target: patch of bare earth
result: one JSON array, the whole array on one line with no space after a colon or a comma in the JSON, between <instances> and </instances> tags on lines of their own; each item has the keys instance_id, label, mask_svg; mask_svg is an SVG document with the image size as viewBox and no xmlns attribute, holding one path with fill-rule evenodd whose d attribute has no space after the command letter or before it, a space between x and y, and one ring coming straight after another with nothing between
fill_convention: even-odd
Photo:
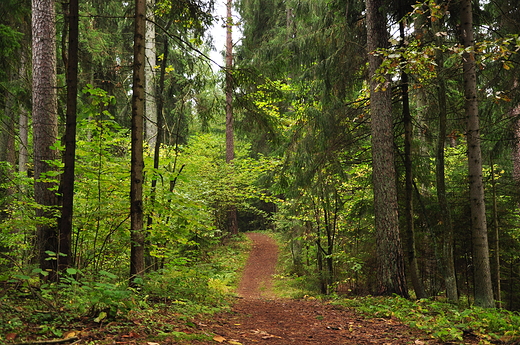
<instances>
[{"instance_id":1,"label":"patch of bare earth","mask_svg":"<svg viewBox=\"0 0 520 345\"><path fill-rule=\"evenodd\" d=\"M216 315L211 322L203 327L205 331L217 334L212 343L219 342L225 344L245 345L258 344L280 345L299 344L358 344L442 344L427 335L411 328L392 318L364 318L351 311L319 301L279 299L272 292L272 277L275 271L278 249L273 239L264 234L250 233L249 237L253 242L253 248L245 269L237 292L241 297L230 312ZM193 342L193 344L211 344L208 342Z\"/></svg>"}]
</instances>

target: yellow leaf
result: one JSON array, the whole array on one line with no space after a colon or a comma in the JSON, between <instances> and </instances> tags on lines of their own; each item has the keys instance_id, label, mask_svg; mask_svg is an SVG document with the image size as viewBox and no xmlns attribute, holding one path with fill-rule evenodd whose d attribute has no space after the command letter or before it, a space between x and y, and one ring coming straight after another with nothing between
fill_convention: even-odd
<instances>
[{"instance_id":1,"label":"yellow leaf","mask_svg":"<svg viewBox=\"0 0 520 345\"><path fill-rule=\"evenodd\" d=\"M68 331L63 334L63 339L67 339L71 338L76 337L81 333L77 331Z\"/></svg>"},{"instance_id":2,"label":"yellow leaf","mask_svg":"<svg viewBox=\"0 0 520 345\"><path fill-rule=\"evenodd\" d=\"M243 344L237 341L231 340L227 342L230 344L233 345L241 345Z\"/></svg>"},{"instance_id":3,"label":"yellow leaf","mask_svg":"<svg viewBox=\"0 0 520 345\"><path fill-rule=\"evenodd\" d=\"M225 341L226 339L223 337L219 335L215 335L217 336L213 337L213 340L221 343Z\"/></svg>"}]
</instances>

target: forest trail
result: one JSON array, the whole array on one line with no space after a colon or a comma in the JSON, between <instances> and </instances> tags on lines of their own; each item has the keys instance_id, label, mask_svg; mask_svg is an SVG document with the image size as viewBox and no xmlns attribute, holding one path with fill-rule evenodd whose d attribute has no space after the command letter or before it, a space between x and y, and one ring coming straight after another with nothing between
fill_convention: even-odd
<instances>
[{"instance_id":1,"label":"forest trail","mask_svg":"<svg viewBox=\"0 0 520 345\"><path fill-rule=\"evenodd\" d=\"M253 242L252 249L243 272L242 277L237 292L238 296L248 299L263 298L273 298L274 294L272 287L273 275L275 272L278 256L278 248L275 240L267 235L258 233L248 233L249 239Z\"/></svg>"},{"instance_id":2,"label":"forest trail","mask_svg":"<svg viewBox=\"0 0 520 345\"><path fill-rule=\"evenodd\" d=\"M240 297L231 312L215 315L209 324L205 325L205 331L215 334L214 342L194 342L190 344L215 344L250 345L254 344L279 345L320 344L324 345L347 344L357 345L370 344L388 345L401 344L442 344L419 331L414 330L392 318L364 318L351 311L316 300L294 300L277 298L272 289L272 280L277 261L278 249L274 240L265 234L251 233L247 235L253 242L253 248L243 273L237 293Z\"/></svg>"}]
</instances>

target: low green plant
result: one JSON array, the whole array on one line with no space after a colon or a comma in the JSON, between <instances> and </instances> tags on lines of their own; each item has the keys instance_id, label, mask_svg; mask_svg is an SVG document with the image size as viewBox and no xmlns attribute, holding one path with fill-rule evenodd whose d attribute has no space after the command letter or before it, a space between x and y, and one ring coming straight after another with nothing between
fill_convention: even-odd
<instances>
[{"instance_id":1,"label":"low green plant","mask_svg":"<svg viewBox=\"0 0 520 345\"><path fill-rule=\"evenodd\" d=\"M505 340L509 341L520 340L520 314L501 309L485 309L476 307L468 308L462 308L449 303L427 299L422 299L418 301L411 301L398 296L390 297L375 297L369 296L350 299L340 299L334 303L353 308L367 316L388 318L394 317L411 326L429 333L432 337L447 342L458 342L462 343L464 334L472 334L478 336L483 344L498 340Z\"/></svg>"}]
</instances>

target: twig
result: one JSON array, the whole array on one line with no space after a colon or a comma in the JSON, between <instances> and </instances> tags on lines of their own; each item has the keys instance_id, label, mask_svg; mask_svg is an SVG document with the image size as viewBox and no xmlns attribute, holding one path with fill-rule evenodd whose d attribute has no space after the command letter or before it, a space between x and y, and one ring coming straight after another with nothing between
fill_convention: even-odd
<instances>
[{"instance_id":1,"label":"twig","mask_svg":"<svg viewBox=\"0 0 520 345\"><path fill-rule=\"evenodd\" d=\"M57 344L75 341L80 339L77 337L69 337L71 338L61 339L54 339L50 340L34 341L23 342L12 344L15 345L33 345L52 344Z\"/></svg>"}]
</instances>

